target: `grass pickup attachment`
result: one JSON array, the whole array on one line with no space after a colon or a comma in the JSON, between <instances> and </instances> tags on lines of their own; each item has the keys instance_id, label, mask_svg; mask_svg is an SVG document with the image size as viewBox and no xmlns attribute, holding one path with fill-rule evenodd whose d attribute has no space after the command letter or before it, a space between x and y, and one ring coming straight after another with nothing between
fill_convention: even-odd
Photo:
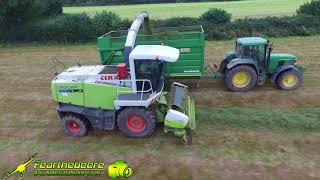
<instances>
[{"instance_id":1,"label":"grass pickup attachment","mask_svg":"<svg viewBox=\"0 0 320 180\"><path fill-rule=\"evenodd\" d=\"M187 86L184 85L179 83L174 82L171 86L170 92L169 95L169 103L168 105L169 109L167 115L166 114L164 125L165 123L164 131L165 133L169 132L173 132L176 136L182 137L185 142L190 143L192 142L191 130L196 130L195 115L194 102L192 98L188 93Z\"/></svg>"}]
</instances>

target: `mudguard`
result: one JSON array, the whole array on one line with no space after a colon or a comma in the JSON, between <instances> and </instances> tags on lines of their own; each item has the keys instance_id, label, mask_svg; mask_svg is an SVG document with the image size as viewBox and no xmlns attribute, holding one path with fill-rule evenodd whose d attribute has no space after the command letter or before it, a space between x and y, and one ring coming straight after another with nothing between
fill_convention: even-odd
<instances>
[{"instance_id":1,"label":"mudguard","mask_svg":"<svg viewBox=\"0 0 320 180\"><path fill-rule=\"evenodd\" d=\"M232 60L227 64L227 68L230 69L231 69L236 66L241 65L252 65L258 73L258 68L257 64L254 60L250 59L241 59L237 58Z\"/></svg>"},{"instance_id":2,"label":"mudguard","mask_svg":"<svg viewBox=\"0 0 320 180\"><path fill-rule=\"evenodd\" d=\"M116 112L107 110L96 108L91 108L73 105L70 104L60 103L57 108L57 110L60 116L61 117L63 113L74 113L79 114L83 116L87 119L88 119L92 127L96 129L105 130L113 130L115 127L115 113Z\"/></svg>"},{"instance_id":3,"label":"mudguard","mask_svg":"<svg viewBox=\"0 0 320 180\"><path fill-rule=\"evenodd\" d=\"M291 69L296 71L300 73L302 78L302 73L299 68L294 65L290 64L288 65L284 65L277 68L276 72L272 74L271 79L272 82L275 82L276 78L281 72Z\"/></svg>"}]
</instances>

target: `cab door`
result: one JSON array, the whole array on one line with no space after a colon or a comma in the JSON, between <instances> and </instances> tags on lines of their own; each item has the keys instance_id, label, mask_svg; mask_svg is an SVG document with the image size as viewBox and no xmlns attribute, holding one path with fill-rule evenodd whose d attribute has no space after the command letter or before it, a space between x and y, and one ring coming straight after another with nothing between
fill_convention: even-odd
<instances>
[{"instance_id":1,"label":"cab door","mask_svg":"<svg viewBox=\"0 0 320 180\"><path fill-rule=\"evenodd\" d=\"M135 65L136 79L148 79L151 83L151 87L150 88L150 84L146 83L144 85L144 89L145 91L151 88L155 91L159 91L159 89L161 89L164 82L164 62L162 62L158 60L135 60ZM137 82L137 90L140 91L142 90L143 83L141 82Z\"/></svg>"}]
</instances>

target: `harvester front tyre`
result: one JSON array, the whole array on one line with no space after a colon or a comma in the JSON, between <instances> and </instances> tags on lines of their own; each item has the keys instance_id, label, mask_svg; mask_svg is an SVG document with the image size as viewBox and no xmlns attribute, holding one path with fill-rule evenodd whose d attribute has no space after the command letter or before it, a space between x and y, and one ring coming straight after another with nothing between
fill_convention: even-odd
<instances>
[{"instance_id":1,"label":"harvester front tyre","mask_svg":"<svg viewBox=\"0 0 320 180\"><path fill-rule=\"evenodd\" d=\"M280 90L284 90L288 91L295 90L302 84L302 76L300 72L296 70L287 70L278 75L276 79L276 85Z\"/></svg>"},{"instance_id":2,"label":"harvester front tyre","mask_svg":"<svg viewBox=\"0 0 320 180\"><path fill-rule=\"evenodd\" d=\"M118 127L123 134L129 137L140 138L148 137L152 135L154 131L156 123L156 117L154 112L152 109L148 108L129 107L124 109L120 112L118 116L117 123Z\"/></svg>"},{"instance_id":3,"label":"harvester front tyre","mask_svg":"<svg viewBox=\"0 0 320 180\"><path fill-rule=\"evenodd\" d=\"M250 90L256 85L257 81L257 74L255 70L251 67L246 65L241 65L235 67L230 70L227 71L224 80L226 85L228 89L234 92L246 92Z\"/></svg>"},{"instance_id":4,"label":"harvester front tyre","mask_svg":"<svg viewBox=\"0 0 320 180\"><path fill-rule=\"evenodd\" d=\"M83 136L87 134L89 128L89 124L88 124L86 119L81 116L74 114L67 114L61 118L64 131L65 134L71 136L75 137L79 137Z\"/></svg>"}]
</instances>

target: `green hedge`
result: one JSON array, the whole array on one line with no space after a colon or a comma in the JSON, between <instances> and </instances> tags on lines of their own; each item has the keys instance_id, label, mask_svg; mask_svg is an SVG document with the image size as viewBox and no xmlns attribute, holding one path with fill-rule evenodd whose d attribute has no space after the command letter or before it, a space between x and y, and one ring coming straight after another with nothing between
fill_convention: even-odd
<instances>
[{"instance_id":1,"label":"green hedge","mask_svg":"<svg viewBox=\"0 0 320 180\"><path fill-rule=\"evenodd\" d=\"M301 15L302 16L282 17L270 17L255 19L248 18L244 19L240 19L228 24L217 26L210 24L204 24L204 28L206 31L206 38L210 40L213 39L221 40L222 39L230 39L236 37L251 36L255 36L259 35L269 37L299 36L305 36L312 35L320 33L320 19L313 16Z\"/></svg>"},{"instance_id":2,"label":"green hedge","mask_svg":"<svg viewBox=\"0 0 320 180\"><path fill-rule=\"evenodd\" d=\"M200 17L200 20L206 23L218 25L229 23L231 22L231 20L232 14L229 13L222 9L210 8L207 12L203 13Z\"/></svg>"},{"instance_id":3,"label":"green hedge","mask_svg":"<svg viewBox=\"0 0 320 180\"><path fill-rule=\"evenodd\" d=\"M307 2L301 6L300 7L297 11L297 14L304 14L316 16L320 16L320 0L314 0Z\"/></svg>"},{"instance_id":4,"label":"green hedge","mask_svg":"<svg viewBox=\"0 0 320 180\"><path fill-rule=\"evenodd\" d=\"M316 16L301 14L301 15L281 17L251 18L240 19L230 22L228 19L222 23L217 22L215 23L210 20L211 16L214 20L216 16L211 14L205 18L202 16L198 18L184 17L178 17L161 20L154 20L150 22L153 27L164 27L185 26L202 24L204 28L207 41L208 40L218 40L231 39L236 37L251 36L255 36L259 35L267 37L294 36L305 36L317 34L320 34L320 18ZM95 41L98 36L108 32L108 31L120 29L128 29L133 21L126 19L121 20L119 16L113 13L107 12L102 12L91 18L85 14L81 14L65 15L43 19L37 22L23 25L18 25L9 31L4 29L0 31L0 41L9 42L19 42L23 41L28 42L36 41L43 42L47 42L52 41L65 43L74 42L82 42ZM229 17L229 14L222 13L218 13L222 20L224 15Z\"/></svg>"},{"instance_id":5,"label":"green hedge","mask_svg":"<svg viewBox=\"0 0 320 180\"><path fill-rule=\"evenodd\" d=\"M95 1L89 0L63 0L64 7L65 6L95 6L108 5L135 4L145 4L164 3L172 3L191 2L203 2L230 1L241 1L239 0L93 0Z\"/></svg>"},{"instance_id":6,"label":"green hedge","mask_svg":"<svg viewBox=\"0 0 320 180\"><path fill-rule=\"evenodd\" d=\"M48 19L41 20L36 23L28 24L24 25L16 26L15 30L7 33L6 41L16 41L33 42L31 41L45 42L52 41L68 43L69 42L85 42L94 40L96 36L93 31L94 28L92 20L85 14L81 14L77 15L68 15L60 16Z\"/></svg>"},{"instance_id":7,"label":"green hedge","mask_svg":"<svg viewBox=\"0 0 320 180\"><path fill-rule=\"evenodd\" d=\"M297 36L305 36L312 35L320 33L320 19L314 16L308 15L298 15L296 16L279 17L253 18L248 18L235 20L235 21L222 24L213 23L196 18L187 18L183 17L179 18L172 18L164 20L160 20L153 22L154 26L159 27L169 27L180 26L195 25L202 24L204 28L207 41L208 40L219 40L230 39L238 37L249 36L255 36L259 35L269 37Z\"/></svg>"}]
</instances>

